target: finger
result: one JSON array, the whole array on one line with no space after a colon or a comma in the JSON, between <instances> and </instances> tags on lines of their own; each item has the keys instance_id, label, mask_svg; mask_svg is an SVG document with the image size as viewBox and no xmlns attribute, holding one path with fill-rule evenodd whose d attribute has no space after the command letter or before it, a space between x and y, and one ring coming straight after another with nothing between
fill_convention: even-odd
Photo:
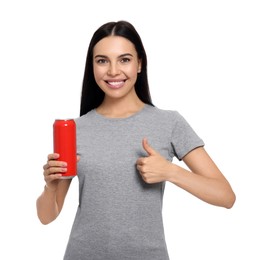
<instances>
[{"instance_id":1,"label":"finger","mask_svg":"<svg viewBox=\"0 0 258 260\"><path fill-rule=\"evenodd\" d=\"M44 176L44 179L47 184L53 182L54 181L62 178L62 174L58 173L60 174L55 174Z\"/></svg>"},{"instance_id":2,"label":"finger","mask_svg":"<svg viewBox=\"0 0 258 260\"><path fill-rule=\"evenodd\" d=\"M144 149L148 154L149 155L155 155L156 153L156 152L149 144L147 140L147 138L144 138L142 141L142 145Z\"/></svg>"},{"instance_id":3,"label":"finger","mask_svg":"<svg viewBox=\"0 0 258 260\"><path fill-rule=\"evenodd\" d=\"M44 171L44 175L55 174L53 173L62 172L66 172L67 170L67 163L62 161L51 160L47 162L48 163L43 166Z\"/></svg>"},{"instance_id":4,"label":"finger","mask_svg":"<svg viewBox=\"0 0 258 260\"><path fill-rule=\"evenodd\" d=\"M47 169L46 169L43 174L45 175L43 176L47 176L52 175L65 173L67 170L67 168L55 167L51 167Z\"/></svg>"},{"instance_id":5,"label":"finger","mask_svg":"<svg viewBox=\"0 0 258 260\"><path fill-rule=\"evenodd\" d=\"M145 161L144 159L146 158L141 158L143 157L139 158L138 158L136 162L136 165L142 165L146 162Z\"/></svg>"},{"instance_id":6,"label":"finger","mask_svg":"<svg viewBox=\"0 0 258 260\"><path fill-rule=\"evenodd\" d=\"M43 170L47 170L49 167L48 163L43 166Z\"/></svg>"},{"instance_id":7,"label":"finger","mask_svg":"<svg viewBox=\"0 0 258 260\"><path fill-rule=\"evenodd\" d=\"M137 163L136 168L139 172L141 172L141 165L138 165Z\"/></svg>"},{"instance_id":8,"label":"finger","mask_svg":"<svg viewBox=\"0 0 258 260\"><path fill-rule=\"evenodd\" d=\"M59 158L61 156L57 153L51 153L53 154L49 154L47 158L49 162L50 159L51 160L55 160Z\"/></svg>"},{"instance_id":9,"label":"finger","mask_svg":"<svg viewBox=\"0 0 258 260\"><path fill-rule=\"evenodd\" d=\"M137 165L136 167L140 174L142 175L146 173L146 167L145 166Z\"/></svg>"},{"instance_id":10,"label":"finger","mask_svg":"<svg viewBox=\"0 0 258 260\"><path fill-rule=\"evenodd\" d=\"M50 167L66 167L67 165L67 163L63 161L50 160L52 161L48 161L47 165Z\"/></svg>"},{"instance_id":11,"label":"finger","mask_svg":"<svg viewBox=\"0 0 258 260\"><path fill-rule=\"evenodd\" d=\"M48 163L43 166L43 170L46 170L50 168L51 167L66 167L67 165L67 163L63 161L59 161L51 160L47 162Z\"/></svg>"},{"instance_id":12,"label":"finger","mask_svg":"<svg viewBox=\"0 0 258 260\"><path fill-rule=\"evenodd\" d=\"M50 162L51 160L55 160L59 158L59 154L55 153L51 153L53 154L49 154L47 157L47 161L48 159L47 164L44 165L43 168L45 170L49 168L50 166Z\"/></svg>"}]
</instances>

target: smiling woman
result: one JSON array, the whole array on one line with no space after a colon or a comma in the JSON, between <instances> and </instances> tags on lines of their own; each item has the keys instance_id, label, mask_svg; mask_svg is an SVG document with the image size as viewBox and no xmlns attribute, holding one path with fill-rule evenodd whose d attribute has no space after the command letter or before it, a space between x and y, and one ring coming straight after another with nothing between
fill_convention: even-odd
<instances>
[{"instance_id":1,"label":"smiling woman","mask_svg":"<svg viewBox=\"0 0 258 260\"><path fill-rule=\"evenodd\" d=\"M95 32L89 45L82 88L80 117L76 119L79 191L79 204L64 257L65 260L83 259L92 260L103 260L140 259L145 260L156 259L169 260L165 239L162 215L163 195L166 182L170 182L209 204L227 208L231 208L235 201L235 195L228 181L204 149L204 143L184 118L176 111L159 109L152 104L148 83L147 72L147 57L140 37L134 27L126 21L105 23ZM37 200L37 208L38 216L42 223L47 224L53 221L61 211L72 179L61 179L61 173L67 171L67 163L58 161L59 154L49 154L47 162L44 166L45 189ZM186 169L172 162L175 156L186 164Z\"/></svg>"},{"instance_id":2,"label":"smiling woman","mask_svg":"<svg viewBox=\"0 0 258 260\"><path fill-rule=\"evenodd\" d=\"M119 116L128 115L128 111L137 111L141 109L144 104L137 95L134 87L137 79L138 74L141 70L141 61L132 42L122 37L112 35L101 40L96 44L93 51L94 59L93 67L95 80L99 87L105 94L104 99L100 106L97 108L97 112L106 116L113 117L117 117L116 112L119 112Z\"/></svg>"},{"instance_id":3,"label":"smiling woman","mask_svg":"<svg viewBox=\"0 0 258 260\"><path fill-rule=\"evenodd\" d=\"M133 25L125 21L118 22L112 22L102 25L94 34L89 45L86 61L81 100L81 108L80 115L82 116L94 108L98 108L104 100L105 94L97 83L95 78L97 71L99 72L102 65L105 68L108 79L112 79L112 82L116 82L115 78L120 80L133 82L133 77L135 80L134 85L134 89L137 95L136 99L140 100L146 104L152 105L151 97L149 92L149 88L147 74L147 56L143 44L139 35L133 26ZM117 71L113 71L126 67L132 67L132 64L135 64L134 71L134 75L129 74L131 78L127 79L127 75L116 75ZM109 46L104 46L107 42ZM126 83L129 85L133 83Z\"/></svg>"}]
</instances>

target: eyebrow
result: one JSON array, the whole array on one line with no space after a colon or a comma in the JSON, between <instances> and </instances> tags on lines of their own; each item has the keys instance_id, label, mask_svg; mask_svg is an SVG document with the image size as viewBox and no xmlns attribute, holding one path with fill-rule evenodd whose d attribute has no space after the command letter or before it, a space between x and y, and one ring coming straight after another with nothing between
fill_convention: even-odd
<instances>
[{"instance_id":1,"label":"eyebrow","mask_svg":"<svg viewBox=\"0 0 258 260\"><path fill-rule=\"evenodd\" d=\"M119 58L123 58L121 57L129 56L133 57L133 55L129 53L124 53L126 54L122 54L117 57ZM93 58L97 59L95 58L108 58L108 56L104 55L97 55Z\"/></svg>"}]
</instances>

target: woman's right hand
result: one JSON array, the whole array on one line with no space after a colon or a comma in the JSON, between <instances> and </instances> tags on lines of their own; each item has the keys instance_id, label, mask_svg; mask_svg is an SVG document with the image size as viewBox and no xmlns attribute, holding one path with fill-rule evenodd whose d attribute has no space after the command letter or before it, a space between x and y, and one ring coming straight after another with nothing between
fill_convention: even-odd
<instances>
[{"instance_id":1,"label":"woman's right hand","mask_svg":"<svg viewBox=\"0 0 258 260\"><path fill-rule=\"evenodd\" d=\"M46 164L43 167L44 173L43 171L44 177L44 179L46 183L46 188L47 188L52 191L56 191L58 184L61 179L62 175L63 172L64 174L67 170L67 163L63 161L58 161L59 155L58 153L53 153L48 155L48 160Z\"/></svg>"}]
</instances>

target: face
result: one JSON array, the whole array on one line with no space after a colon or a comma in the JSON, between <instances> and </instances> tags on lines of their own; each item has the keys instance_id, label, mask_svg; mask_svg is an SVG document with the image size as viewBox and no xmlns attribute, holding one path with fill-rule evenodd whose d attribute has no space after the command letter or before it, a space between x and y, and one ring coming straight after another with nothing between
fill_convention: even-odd
<instances>
[{"instance_id":1,"label":"face","mask_svg":"<svg viewBox=\"0 0 258 260\"><path fill-rule=\"evenodd\" d=\"M108 36L99 41L95 46L93 50L93 68L95 80L98 85L102 90L105 94L105 98L120 98L130 96L135 96L135 91L134 86L137 79L137 75L141 69L141 62L138 58L136 50L132 42L123 37L117 36Z\"/></svg>"}]
</instances>

